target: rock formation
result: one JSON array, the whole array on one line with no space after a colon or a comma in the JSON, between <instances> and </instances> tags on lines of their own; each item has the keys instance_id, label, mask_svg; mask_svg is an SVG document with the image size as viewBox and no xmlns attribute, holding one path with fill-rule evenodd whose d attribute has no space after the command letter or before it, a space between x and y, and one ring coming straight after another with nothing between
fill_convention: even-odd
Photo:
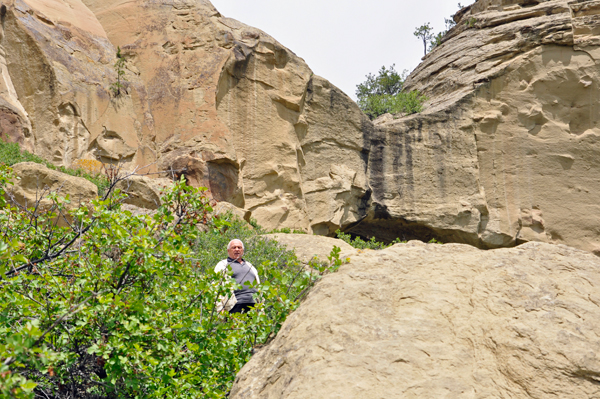
<instances>
[{"instance_id":1,"label":"rock formation","mask_svg":"<svg viewBox=\"0 0 600 399\"><path fill-rule=\"evenodd\" d=\"M13 205L37 210L48 209L53 205L53 201L47 197L50 194L56 194L60 197L64 198L69 197L71 202L65 204L66 209L71 209L85 203L89 204L98 197L98 189L94 184L83 178L69 175L55 170L50 169L43 165L32 162L23 162L12 166L16 179L13 180L13 185L7 186L7 195Z\"/></svg>"},{"instance_id":2,"label":"rock formation","mask_svg":"<svg viewBox=\"0 0 600 399\"><path fill-rule=\"evenodd\" d=\"M382 118L374 126L345 94L311 71L304 61L264 32L223 16L206 0L10 0L0 8L3 32L0 44L0 135L23 145L56 164L68 165L81 158L146 168L143 172L171 171L168 177L184 175L190 184L209 187L211 197L248 210L267 229L288 227L328 236L339 228L351 233L390 241L397 237L463 242L486 248L509 246L530 240L561 243L600 253L597 171L599 124L598 109L599 1L480 0L456 14L457 24L409 77L405 88L420 90L430 98L423 113L401 118ZM123 76L122 89L116 90L117 76ZM124 59L116 67L118 47Z\"/></svg>"},{"instance_id":3,"label":"rock formation","mask_svg":"<svg viewBox=\"0 0 600 399\"><path fill-rule=\"evenodd\" d=\"M289 316L274 341L254 355L238 374L230 395L231 399L270 398L461 398L568 399L592 398L600 396L600 371L598 329L600 314L600 260L592 254L568 247L541 243L527 243L515 248L484 251L464 244L429 244L413 241L378 251L367 251L355 256L337 272L324 277L295 312Z\"/></svg>"},{"instance_id":4,"label":"rock formation","mask_svg":"<svg viewBox=\"0 0 600 399\"><path fill-rule=\"evenodd\" d=\"M526 241L557 242L600 253L600 216L596 199L600 194L600 186L597 182L600 154L599 84L600 40L599 31L600 1L520 1L480 0L455 15L457 24L446 36L440 46L426 56L406 82L406 90L418 89L430 97L423 114L397 119L385 118L378 123L371 140L368 179L372 193L365 220L350 231L360 234L374 234L390 239L406 230L440 237L448 241L465 242L482 247L500 247Z\"/></svg>"},{"instance_id":5,"label":"rock formation","mask_svg":"<svg viewBox=\"0 0 600 399\"><path fill-rule=\"evenodd\" d=\"M288 227L328 234L341 226L359 221L360 198L368 191L363 155L365 126L369 123L350 98L322 78L314 75L305 62L264 32L220 15L208 1L38 0L15 0L7 3L3 16L4 37L1 43L7 55L6 88L0 87L0 97L13 104L10 122L3 122L0 103L0 129L14 141L25 142L29 136L36 153L55 163L69 166L74 160L91 158L113 163L119 162L130 167L150 165L144 172L171 170L177 176L184 174L189 184L207 186L213 198L250 210L265 228ZM117 96L115 83L119 72L123 75L122 87ZM123 67L115 66L118 47L124 59ZM23 125L10 131L5 124Z\"/></svg>"},{"instance_id":6,"label":"rock formation","mask_svg":"<svg viewBox=\"0 0 600 399\"><path fill-rule=\"evenodd\" d=\"M335 245L340 249L339 259L345 259L358 253L358 250L345 242L339 239L329 237L301 234L275 233L277 234L267 234L263 236L274 240L285 246L290 250L294 250L298 260L304 263L308 263L314 259L320 262L329 262L329 257Z\"/></svg>"},{"instance_id":7,"label":"rock formation","mask_svg":"<svg viewBox=\"0 0 600 399\"><path fill-rule=\"evenodd\" d=\"M172 180L164 178L153 179L146 176L142 176L132 175L123 180L119 181L114 187L127 195L127 198L122 202L124 203L147 209L156 209L162 204L161 197L166 189L172 184Z\"/></svg>"}]
</instances>

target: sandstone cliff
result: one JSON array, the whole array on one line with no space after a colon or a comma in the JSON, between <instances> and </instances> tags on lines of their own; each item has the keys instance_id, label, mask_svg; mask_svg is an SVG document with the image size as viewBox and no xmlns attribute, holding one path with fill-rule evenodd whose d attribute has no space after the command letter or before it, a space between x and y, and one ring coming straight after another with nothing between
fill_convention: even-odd
<instances>
[{"instance_id":1,"label":"sandstone cliff","mask_svg":"<svg viewBox=\"0 0 600 399\"><path fill-rule=\"evenodd\" d=\"M367 251L352 257L352 261L318 283L298 310L288 317L274 341L254 355L238 374L230 398L329 398L453 398L574 399L599 397L598 377L600 373L598 327L600 312L598 289L600 285L600 260L592 254L572 248L541 243L528 243L515 248L484 251L462 244L426 244L414 241L379 251Z\"/></svg>"},{"instance_id":2,"label":"sandstone cliff","mask_svg":"<svg viewBox=\"0 0 600 399\"><path fill-rule=\"evenodd\" d=\"M600 1L520 1L480 0L455 15L457 24L444 39L443 44L427 55L407 80L406 88L422 90L429 98L425 113L404 118L380 120L371 141L368 178L372 196L365 221L352 230L356 233L368 233L390 238L406 229L440 236L449 241L466 242L482 247L506 246L525 241L540 241L562 243L600 253L600 214L596 198L600 195L600 186L597 182L600 154L599 80L600 46L599 25Z\"/></svg>"},{"instance_id":3,"label":"sandstone cliff","mask_svg":"<svg viewBox=\"0 0 600 399\"><path fill-rule=\"evenodd\" d=\"M57 164L69 165L77 159L90 158L123 163L129 167L148 166L143 172L173 169L183 173L190 184L207 186L215 199L249 209L266 228L289 227L327 234L339 227L358 221L360 199L368 190L363 155L365 126L370 124L349 97L323 79L314 75L305 62L264 32L220 15L208 1L176 0L147 1L101 0L15 0L6 3L2 16L4 32L0 64L5 86L0 85L0 126L2 134L33 148L37 154ZM117 97L110 88L117 80L116 59L117 46L125 58L123 89Z\"/></svg>"},{"instance_id":4,"label":"sandstone cliff","mask_svg":"<svg viewBox=\"0 0 600 399\"><path fill-rule=\"evenodd\" d=\"M456 14L457 25L409 77L406 88L422 90L430 99L424 113L397 119L383 118L374 126L344 93L313 73L304 61L264 32L223 16L206 0L102 0L10 0L0 10L3 31L0 46L0 133L58 164L68 165L82 157L146 168L144 172L176 170L192 184L208 186L213 197L247 209L265 228L294 228L327 235L339 228L366 237L440 239L491 248L531 241L562 243L600 253L598 197L598 74L600 1L553 1L480 0ZM125 58L123 90L117 97L111 89L118 76L114 66L118 46Z\"/></svg>"}]
</instances>

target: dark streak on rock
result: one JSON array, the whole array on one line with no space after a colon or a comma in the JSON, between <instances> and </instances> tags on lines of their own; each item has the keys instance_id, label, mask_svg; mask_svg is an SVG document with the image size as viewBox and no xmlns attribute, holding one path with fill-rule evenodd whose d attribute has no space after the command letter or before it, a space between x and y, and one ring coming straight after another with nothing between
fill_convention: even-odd
<instances>
[{"instance_id":1,"label":"dark streak on rock","mask_svg":"<svg viewBox=\"0 0 600 399\"><path fill-rule=\"evenodd\" d=\"M414 183L413 160L413 152L411 134L408 132L404 135L405 139L405 146L404 146L406 157L405 161L406 169L405 167L406 173L406 188L411 197L414 192Z\"/></svg>"},{"instance_id":2,"label":"dark streak on rock","mask_svg":"<svg viewBox=\"0 0 600 399\"><path fill-rule=\"evenodd\" d=\"M252 53L247 53L243 47L237 46L234 48L235 62L233 68L233 77L239 80L246 76L246 74L250 60L252 59L253 55Z\"/></svg>"},{"instance_id":3,"label":"dark streak on rock","mask_svg":"<svg viewBox=\"0 0 600 399\"><path fill-rule=\"evenodd\" d=\"M361 218L364 218L366 215L369 207L372 194L372 190L368 189L365 193L360 199L360 200L358 208L358 213Z\"/></svg>"},{"instance_id":4,"label":"dark streak on rock","mask_svg":"<svg viewBox=\"0 0 600 399\"><path fill-rule=\"evenodd\" d=\"M394 185L395 185L394 189L397 193L399 197L403 196L404 173L402 169L403 165L402 161L403 149L403 144L401 140L401 132L390 132L390 136L389 138L390 144L390 148L392 155L392 169Z\"/></svg>"},{"instance_id":5,"label":"dark streak on rock","mask_svg":"<svg viewBox=\"0 0 600 399\"><path fill-rule=\"evenodd\" d=\"M363 161L365 174L367 171L368 167L371 144L371 139L374 135L374 126L368 118L364 116L361 122L361 130L363 138L363 147L360 154ZM312 78L309 85L308 92L312 97Z\"/></svg>"},{"instance_id":6,"label":"dark streak on rock","mask_svg":"<svg viewBox=\"0 0 600 399\"><path fill-rule=\"evenodd\" d=\"M385 151L387 146L386 137L386 133L384 130L376 129L371 139L371 147L369 159L369 180L371 188L373 191L373 197L375 201L379 201L382 199L385 192L385 169L384 165L385 155Z\"/></svg>"},{"instance_id":7,"label":"dark streak on rock","mask_svg":"<svg viewBox=\"0 0 600 399\"><path fill-rule=\"evenodd\" d=\"M314 92L314 87L313 78L311 77L308 82L306 90L306 103L309 104L313 102ZM364 136L364 132L363 130L363 134Z\"/></svg>"}]
</instances>

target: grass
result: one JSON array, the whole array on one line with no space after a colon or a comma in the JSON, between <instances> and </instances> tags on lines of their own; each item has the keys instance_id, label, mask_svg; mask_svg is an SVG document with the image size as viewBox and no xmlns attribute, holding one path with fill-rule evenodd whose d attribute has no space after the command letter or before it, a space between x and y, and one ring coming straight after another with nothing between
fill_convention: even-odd
<instances>
[{"instance_id":1,"label":"grass","mask_svg":"<svg viewBox=\"0 0 600 399\"><path fill-rule=\"evenodd\" d=\"M289 234L307 234L306 231L302 230L293 229L289 228L285 227L287 228L275 229L270 232L270 234L280 233Z\"/></svg>"},{"instance_id":2,"label":"grass","mask_svg":"<svg viewBox=\"0 0 600 399\"><path fill-rule=\"evenodd\" d=\"M107 178L103 175L99 173L91 173L82 168L67 168L63 166L58 167L46 160L25 150L21 150L17 143L10 143L6 142L0 138L0 162L9 166L23 162L32 162L44 165L50 169L59 171L72 176L81 177L95 184L98 188L99 195L102 196L108 187L109 183Z\"/></svg>"}]
</instances>

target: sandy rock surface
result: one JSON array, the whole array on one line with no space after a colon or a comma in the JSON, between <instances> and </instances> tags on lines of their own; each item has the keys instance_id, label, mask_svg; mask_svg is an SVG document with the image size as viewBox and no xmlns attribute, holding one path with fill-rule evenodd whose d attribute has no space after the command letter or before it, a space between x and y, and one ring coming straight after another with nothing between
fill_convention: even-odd
<instances>
[{"instance_id":1,"label":"sandy rock surface","mask_svg":"<svg viewBox=\"0 0 600 399\"><path fill-rule=\"evenodd\" d=\"M79 159L96 159L111 163L119 162L129 168L148 166L143 172L168 171L176 177L183 174L191 185L208 187L211 197L251 211L262 226L269 229L285 227L311 230L324 234L360 219L360 200L368 190L362 151L365 133L371 125L351 99L324 79L314 75L304 61L264 32L221 15L209 1L37 0L14 0L6 4L4 30L0 51L0 134L9 140L18 142L54 163L67 166ZM121 52L125 64L116 68L117 47ZM122 73L120 92L115 92L118 72Z\"/></svg>"},{"instance_id":2,"label":"sandy rock surface","mask_svg":"<svg viewBox=\"0 0 600 399\"><path fill-rule=\"evenodd\" d=\"M247 222L250 222L252 215L251 211L237 207L230 203L222 201L213 206L213 210L215 215L222 215L226 213L231 213L240 220L243 220Z\"/></svg>"},{"instance_id":3,"label":"sandy rock surface","mask_svg":"<svg viewBox=\"0 0 600 399\"><path fill-rule=\"evenodd\" d=\"M120 181L116 184L115 188L128 195L124 202L141 208L152 209L156 209L162 204L161 197L163 193L169 186L173 184L172 180L165 178L153 178L146 176L133 175L128 178Z\"/></svg>"},{"instance_id":4,"label":"sandy rock surface","mask_svg":"<svg viewBox=\"0 0 600 399\"><path fill-rule=\"evenodd\" d=\"M360 252L342 240L335 238L320 236L305 234L295 234L277 233L275 234L266 234L265 237L275 240L284 245L289 249L294 250L299 260L305 263L307 263L316 257L320 262L329 262L328 258L335 245L340 249L340 259L346 259L355 255Z\"/></svg>"},{"instance_id":5,"label":"sandy rock surface","mask_svg":"<svg viewBox=\"0 0 600 399\"><path fill-rule=\"evenodd\" d=\"M27 208L34 208L39 200L40 210L49 206L53 203L46 197L52 193L57 193L59 197L64 198L69 195L71 203L67 205L67 208L79 206L83 202L89 203L98 196L98 191L97 186L84 178L68 175L61 172L50 169L43 165L31 162L23 162L12 166L13 172L17 178L13 180L14 185L9 185L6 190L9 197L13 199L20 205Z\"/></svg>"},{"instance_id":6,"label":"sandy rock surface","mask_svg":"<svg viewBox=\"0 0 600 399\"><path fill-rule=\"evenodd\" d=\"M480 0L455 15L457 23L436 49L429 53L407 79L406 90L418 89L429 97L424 113L397 119L387 117L379 119L371 140L368 164L368 180L372 193L363 222L351 229L355 234L373 234L390 239L408 232L422 238L433 237L485 247L511 246L526 241L561 243L600 253L600 214L597 201L600 191L597 176L600 171L600 119L598 96L600 85L600 60L598 28L600 9L598 1L516 1Z\"/></svg>"},{"instance_id":7,"label":"sandy rock surface","mask_svg":"<svg viewBox=\"0 0 600 399\"><path fill-rule=\"evenodd\" d=\"M184 176L191 185L208 187L211 197L247 210L266 229L291 228L328 236L339 228L352 233L391 241L396 238L464 242L485 248L510 246L529 241L562 243L600 254L598 195L600 116L598 107L600 46L599 1L554 1L480 0L456 13L456 25L406 80L406 90L419 89L429 98L423 113L404 117L385 116L371 124L348 96L322 78L314 75L306 63L268 34L220 14L209 1L39 0L10 0L0 9L4 22L0 36L0 136L32 150L52 162L67 166L80 159L124 164L127 169L145 165L144 173L160 170L171 176ZM117 47L123 56L121 89L115 94Z\"/></svg>"},{"instance_id":8,"label":"sandy rock surface","mask_svg":"<svg viewBox=\"0 0 600 399\"><path fill-rule=\"evenodd\" d=\"M275 340L251 359L239 373L230 398L452 398L575 399L600 397L598 378L600 374L598 323L600 319L600 260L592 254L572 248L541 243L528 243L515 248L484 251L462 244L428 244L412 241L379 251L369 251L353 258L336 273L326 276L287 320Z\"/></svg>"}]
</instances>

